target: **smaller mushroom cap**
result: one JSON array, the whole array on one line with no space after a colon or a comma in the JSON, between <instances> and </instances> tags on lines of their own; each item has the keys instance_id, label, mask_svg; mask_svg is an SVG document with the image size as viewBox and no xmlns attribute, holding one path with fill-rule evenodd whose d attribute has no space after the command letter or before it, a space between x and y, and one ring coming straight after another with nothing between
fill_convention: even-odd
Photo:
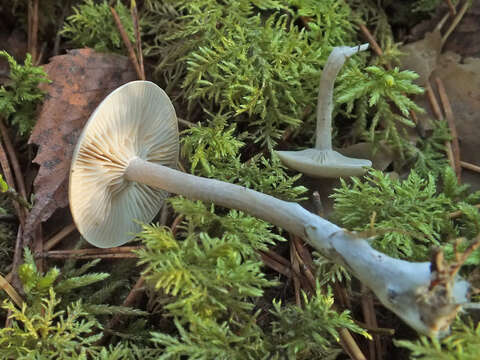
<instances>
[{"instance_id":1,"label":"smaller mushroom cap","mask_svg":"<svg viewBox=\"0 0 480 360\"><path fill-rule=\"evenodd\" d=\"M373 166L370 160L352 158L346 157L336 151L332 150L306 149L301 151L275 151L281 161L288 167L306 174L313 177L328 177L333 178L337 177L358 176L363 174L367 168Z\"/></svg>"},{"instance_id":2,"label":"smaller mushroom cap","mask_svg":"<svg viewBox=\"0 0 480 360\"><path fill-rule=\"evenodd\" d=\"M85 126L74 151L70 173L69 192L70 209L77 228L84 238L93 245L103 248L119 246L131 240L141 229L139 222L150 222L158 212L167 195L164 191L126 180L124 174L129 163L133 158L138 157L147 161L171 167L176 167L179 149L177 120L173 105L164 91L152 82L144 81L133 81L120 87L107 96L92 114Z\"/></svg>"}]
</instances>

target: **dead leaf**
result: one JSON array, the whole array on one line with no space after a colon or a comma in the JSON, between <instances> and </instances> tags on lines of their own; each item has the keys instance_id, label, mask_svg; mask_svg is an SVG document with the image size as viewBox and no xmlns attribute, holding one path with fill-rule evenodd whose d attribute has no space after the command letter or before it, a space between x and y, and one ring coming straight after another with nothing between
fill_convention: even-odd
<instances>
[{"instance_id":1,"label":"dead leaf","mask_svg":"<svg viewBox=\"0 0 480 360\"><path fill-rule=\"evenodd\" d=\"M437 63L437 59L440 54L442 46L441 41L441 35L439 31L426 33L424 38L418 41L404 45L400 49L404 54L401 58L402 69L408 70L412 70L419 74L419 78L415 82L420 86L425 87L431 74L435 68Z\"/></svg>"},{"instance_id":2,"label":"dead leaf","mask_svg":"<svg viewBox=\"0 0 480 360\"><path fill-rule=\"evenodd\" d=\"M68 180L71 158L79 135L90 115L100 102L114 89L125 83L136 79L136 75L126 57L109 54L97 53L90 49L71 50L67 55L54 56L44 68L52 82L42 87L47 93L46 99L41 109L38 119L28 143L38 145L37 155L33 161L40 165L39 171L34 183L35 197L34 207L27 218L24 235L24 244L28 244L37 226L48 219L56 209L66 207L68 203Z\"/></svg>"},{"instance_id":3,"label":"dead leaf","mask_svg":"<svg viewBox=\"0 0 480 360\"><path fill-rule=\"evenodd\" d=\"M443 82L452 107L460 143L460 151L462 160L480 165L480 154L478 150L480 147L480 127L478 126L480 118L480 58L466 58L461 63L461 57L457 54L450 52L446 52L439 59L437 68L433 75L439 77Z\"/></svg>"},{"instance_id":4,"label":"dead leaf","mask_svg":"<svg viewBox=\"0 0 480 360\"><path fill-rule=\"evenodd\" d=\"M383 171L392 163L395 158L394 152L382 142L376 150L375 152L371 143L362 142L340 149L335 149L343 155L354 158L368 159L372 161L372 168Z\"/></svg>"}]
</instances>

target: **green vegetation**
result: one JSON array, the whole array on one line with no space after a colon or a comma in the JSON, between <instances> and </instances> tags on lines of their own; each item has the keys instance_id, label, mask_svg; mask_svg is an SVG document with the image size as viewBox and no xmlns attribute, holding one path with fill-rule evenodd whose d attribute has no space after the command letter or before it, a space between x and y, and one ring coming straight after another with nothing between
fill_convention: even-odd
<instances>
[{"instance_id":1,"label":"green vegetation","mask_svg":"<svg viewBox=\"0 0 480 360\"><path fill-rule=\"evenodd\" d=\"M468 195L468 187L458 185L455 175L450 167L444 167L442 181L442 191L432 175L421 177L413 169L408 178L402 181L391 177L379 171L371 170L362 182L359 178L353 177L351 185L342 179L340 188L336 189L332 196L335 200L335 217L343 227L357 231L364 231L373 230L373 234L378 233L373 243L379 250L392 256L412 260L427 260L429 256L429 250L433 247L460 236L475 237L479 228L473 229L460 224L467 219L468 224L478 224L480 217L477 210L470 205L476 203L480 200L480 192ZM449 217L450 213L461 209L464 215L455 222Z\"/></svg>"},{"instance_id":2,"label":"green vegetation","mask_svg":"<svg viewBox=\"0 0 480 360\"><path fill-rule=\"evenodd\" d=\"M195 124L181 133L181 159L189 173L238 184L294 203L307 199L316 185L284 167L273 153L274 149L300 150L311 146L314 140L318 86L326 60L333 46L360 44L358 25L363 23L371 30L385 53L380 57L366 51L347 61L335 84L334 146L343 147L365 140L375 149L386 146L394 153L393 174L372 170L361 178L343 179L334 193L334 222L363 237L371 236L374 247L392 256L413 261L428 261L432 247L441 247L449 259L469 245L469 239L454 247L455 238L475 239L480 232L479 192L471 193L467 185L460 185L445 156L445 142L451 138L446 122L432 122L433 130L425 137L412 136L413 121L410 113L423 111L411 98L424 91L414 83L416 73L398 70L399 51L388 14L398 8L400 21L414 10L417 16L426 16L438 6L440 0L418 0L399 5L392 1L278 0L148 0L138 3L147 74L170 95L180 116ZM368 338L368 334L351 319L361 317L357 311L358 298L349 294L354 312L334 310L331 286L357 287L347 270L317 254L313 262L317 285L313 291L300 292L299 306L294 303L292 285L294 276L283 277L262 263L261 253L271 250L288 259L288 233L244 213L174 196L166 202L170 211L167 224L179 216L182 220L175 230L160 224L145 224L137 239L143 248L137 251L138 267L116 259L114 267L107 262L67 261L61 268L49 263L45 274L38 271L33 254L27 250L18 274L23 285L24 305L19 309L3 294L2 317L10 316L11 327L0 328L0 357L6 359L197 359L333 359L343 352L339 342L339 330L344 328ZM60 34L70 47L92 47L97 51L127 54L108 7L113 4L132 42L136 42L127 1L73 1ZM9 80L0 89L0 113L22 135L28 135L35 123L35 108L45 95L37 86L48 81L42 69L33 65L29 54L22 66L5 51L0 52L10 66ZM412 359L474 359L480 342L480 328L476 323L458 318L451 335L441 341L424 337L402 341L403 327L396 334L395 346L410 350ZM11 227L0 224L0 271L8 273L14 244ZM138 310L120 305L141 271L147 296L137 304ZM467 261L462 276L467 277L480 262L478 249ZM122 315L121 325L110 326L113 316ZM0 191L7 186L0 177ZM43 24L52 24L52 19L43 19ZM104 335L110 338L104 347Z\"/></svg>"},{"instance_id":3,"label":"green vegetation","mask_svg":"<svg viewBox=\"0 0 480 360\"><path fill-rule=\"evenodd\" d=\"M35 113L36 105L43 100L44 94L38 87L38 85L49 81L45 73L41 67L33 65L30 54L27 54L24 65L18 64L16 60L5 51L0 51L0 58L5 58L8 62L10 70L9 77L10 82L6 85L0 86L0 114L19 130L17 131L22 135L28 135L35 124Z\"/></svg>"},{"instance_id":4,"label":"green vegetation","mask_svg":"<svg viewBox=\"0 0 480 360\"><path fill-rule=\"evenodd\" d=\"M60 34L69 40L72 46L77 47L90 47L101 52L109 52L124 53L124 46L111 13L109 5L107 1L96 3L92 0L85 0L82 4L73 7L73 14L68 17ZM128 8L119 0L117 0L114 7L128 35L131 42L134 43L134 34L133 25Z\"/></svg>"}]
</instances>

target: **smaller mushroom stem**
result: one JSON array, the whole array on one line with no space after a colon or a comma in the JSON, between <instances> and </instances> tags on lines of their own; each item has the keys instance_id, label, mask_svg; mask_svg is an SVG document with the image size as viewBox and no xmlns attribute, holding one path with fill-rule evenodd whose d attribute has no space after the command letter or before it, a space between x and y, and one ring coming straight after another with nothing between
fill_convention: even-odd
<instances>
[{"instance_id":1,"label":"smaller mushroom stem","mask_svg":"<svg viewBox=\"0 0 480 360\"><path fill-rule=\"evenodd\" d=\"M336 77L346 60L348 58L358 52L368 49L369 43L353 47L342 46L333 48L333 49L329 56L322 72L319 88L317 104L317 118L316 137L315 148L319 150L332 150L332 125L333 97L334 85Z\"/></svg>"}]
</instances>

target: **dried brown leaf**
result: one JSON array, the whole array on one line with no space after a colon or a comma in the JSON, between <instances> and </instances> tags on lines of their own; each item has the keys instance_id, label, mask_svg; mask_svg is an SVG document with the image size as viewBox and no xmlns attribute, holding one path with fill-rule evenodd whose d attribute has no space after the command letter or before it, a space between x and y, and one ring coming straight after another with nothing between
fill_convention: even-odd
<instances>
[{"instance_id":1,"label":"dried brown leaf","mask_svg":"<svg viewBox=\"0 0 480 360\"><path fill-rule=\"evenodd\" d=\"M126 57L109 54L97 53L90 49L71 50L68 54L53 57L49 63L44 68L52 82L42 87L47 93L46 99L42 107L35 127L28 143L38 145L37 155L33 161L40 165L39 171L34 183L35 197L34 206L27 219L24 236L24 244L28 244L33 233L38 225L49 218L56 209L68 206L68 181L71 159L77 140L84 125L93 111L106 95L116 88L125 83L136 79L135 73Z\"/></svg>"}]
</instances>

